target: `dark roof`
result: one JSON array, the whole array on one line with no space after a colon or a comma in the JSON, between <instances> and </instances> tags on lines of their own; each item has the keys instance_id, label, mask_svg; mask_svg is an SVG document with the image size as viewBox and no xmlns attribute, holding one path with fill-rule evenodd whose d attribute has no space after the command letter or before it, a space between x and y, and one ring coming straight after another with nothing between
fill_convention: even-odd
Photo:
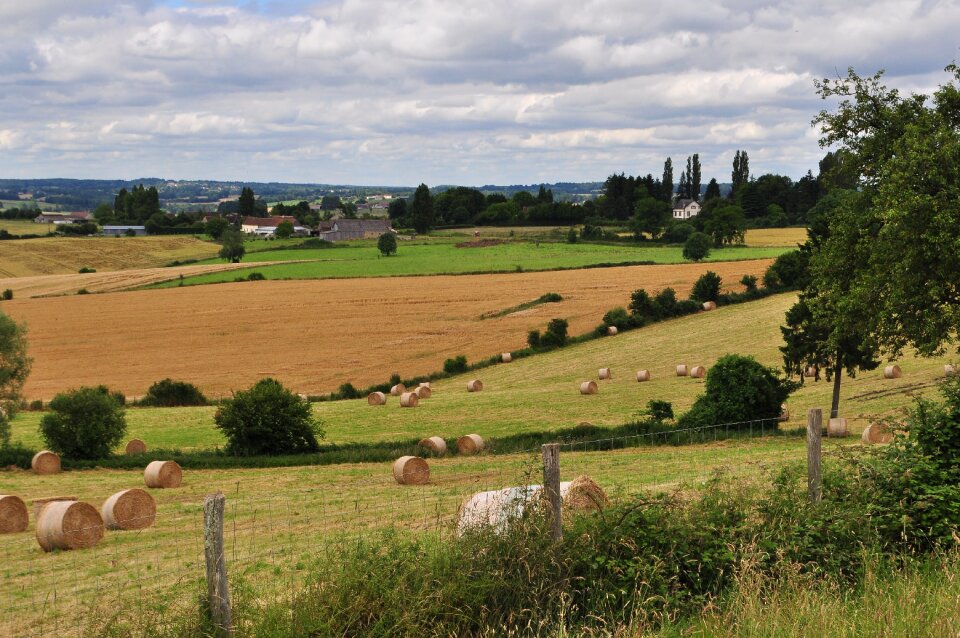
<instances>
[{"instance_id":1,"label":"dark roof","mask_svg":"<svg viewBox=\"0 0 960 638\"><path fill-rule=\"evenodd\" d=\"M681 209L685 208L692 203L697 201L693 199L681 199L677 200L673 207L676 209Z\"/></svg>"},{"instance_id":2,"label":"dark roof","mask_svg":"<svg viewBox=\"0 0 960 638\"><path fill-rule=\"evenodd\" d=\"M372 220L350 219L337 219L333 221L337 228L341 232L386 232L390 230L390 224L389 220L382 219Z\"/></svg>"}]
</instances>

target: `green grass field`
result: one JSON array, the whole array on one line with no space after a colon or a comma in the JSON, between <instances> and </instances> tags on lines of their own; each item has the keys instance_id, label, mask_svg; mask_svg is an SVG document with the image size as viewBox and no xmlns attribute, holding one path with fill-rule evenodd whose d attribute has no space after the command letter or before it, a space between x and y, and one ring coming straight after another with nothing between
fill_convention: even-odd
<instances>
[{"instance_id":1,"label":"green grass field","mask_svg":"<svg viewBox=\"0 0 960 638\"><path fill-rule=\"evenodd\" d=\"M0 219L0 230L5 230L10 233L15 235L36 234L43 235L49 232L53 232L57 227L52 224L38 224L30 220L10 220Z\"/></svg>"},{"instance_id":2,"label":"green grass field","mask_svg":"<svg viewBox=\"0 0 960 638\"><path fill-rule=\"evenodd\" d=\"M183 285L214 283L233 280L255 271L261 273L268 279L308 279L497 272L518 270L533 271L585 267L602 263L616 264L636 262L651 262L665 264L684 262L681 247L550 243L513 242L482 248L457 248L452 240L434 240L426 242L399 242L398 254L383 258L372 241L324 249L262 250L249 258L256 261L309 260L302 263L265 266L186 278ZM789 250L784 247L737 247L713 250L706 261L723 261L773 258ZM158 287L170 287L180 285L178 280L155 285Z\"/></svg>"}]
</instances>

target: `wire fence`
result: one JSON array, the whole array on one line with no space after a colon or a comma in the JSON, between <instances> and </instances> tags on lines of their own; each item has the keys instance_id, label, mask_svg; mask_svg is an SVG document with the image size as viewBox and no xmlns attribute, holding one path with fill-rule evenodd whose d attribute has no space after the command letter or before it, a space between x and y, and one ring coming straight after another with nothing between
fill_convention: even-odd
<instances>
[{"instance_id":1,"label":"wire fence","mask_svg":"<svg viewBox=\"0 0 960 638\"><path fill-rule=\"evenodd\" d=\"M517 488L525 497L536 493L544 478L540 447L513 454L429 458L429 481L422 485L399 485L385 463L270 470L195 470L185 473L185 484L193 484L191 493L167 497L180 490L152 490L158 502L155 525L138 531L108 531L94 547L71 551L42 552L33 533L0 535L0 635L31 636L96 634L99 627L144 621L159 626L188 614L197 615L207 586L204 573L203 494L219 490L225 494L224 555L235 596L263 604L294 600L316 566L336 562L346 548L385 532L416 535L440 552L461 530L465 503L475 494ZM776 418L572 442L559 442L561 481L588 475L614 501L642 492L671 492L695 490L719 471L743 477L760 475L766 467L805 458L803 438L780 432ZM102 493L83 499L98 506L111 494Z\"/></svg>"}]
</instances>

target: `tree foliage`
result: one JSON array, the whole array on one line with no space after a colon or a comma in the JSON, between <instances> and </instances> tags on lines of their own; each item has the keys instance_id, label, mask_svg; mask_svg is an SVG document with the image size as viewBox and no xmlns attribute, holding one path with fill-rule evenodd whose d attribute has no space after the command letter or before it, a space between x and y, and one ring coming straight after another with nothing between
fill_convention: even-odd
<instances>
[{"instance_id":1,"label":"tree foliage","mask_svg":"<svg viewBox=\"0 0 960 638\"><path fill-rule=\"evenodd\" d=\"M683 258L697 262L707 257L709 254L712 241L710 236L704 233L699 232L695 232L689 236L684 245L683 250Z\"/></svg>"},{"instance_id":2,"label":"tree foliage","mask_svg":"<svg viewBox=\"0 0 960 638\"><path fill-rule=\"evenodd\" d=\"M274 379L264 378L247 390L237 392L218 409L214 418L217 428L223 432L228 441L226 451L230 454L241 456L294 454L319 451L318 438L324 435L313 417L309 401L300 398Z\"/></svg>"},{"instance_id":3,"label":"tree foliage","mask_svg":"<svg viewBox=\"0 0 960 638\"><path fill-rule=\"evenodd\" d=\"M219 252L219 257L233 263L239 263L242 258L245 254L244 242L242 233L238 230L230 227L221 234L221 248Z\"/></svg>"},{"instance_id":4,"label":"tree foliage","mask_svg":"<svg viewBox=\"0 0 960 638\"><path fill-rule=\"evenodd\" d=\"M410 210L411 224L417 233L427 233L434 226L435 220L433 198L428 187L424 184L420 184L420 186L416 189Z\"/></svg>"},{"instance_id":5,"label":"tree foliage","mask_svg":"<svg viewBox=\"0 0 960 638\"><path fill-rule=\"evenodd\" d=\"M56 395L49 404L50 412L41 419L40 432L48 448L68 458L97 460L109 457L114 449L125 437L127 426L123 407L117 395L110 393L105 386L85 387Z\"/></svg>"},{"instance_id":6,"label":"tree foliage","mask_svg":"<svg viewBox=\"0 0 960 638\"><path fill-rule=\"evenodd\" d=\"M9 422L15 415L19 408L22 398L22 390L31 369L32 361L27 354L26 326L16 322L0 311L0 446L6 446L10 439L10 429Z\"/></svg>"},{"instance_id":7,"label":"tree foliage","mask_svg":"<svg viewBox=\"0 0 960 638\"><path fill-rule=\"evenodd\" d=\"M380 235L378 239L378 249L381 254L385 256L389 256L395 254L397 251L397 240L395 234L391 232L387 232Z\"/></svg>"}]
</instances>

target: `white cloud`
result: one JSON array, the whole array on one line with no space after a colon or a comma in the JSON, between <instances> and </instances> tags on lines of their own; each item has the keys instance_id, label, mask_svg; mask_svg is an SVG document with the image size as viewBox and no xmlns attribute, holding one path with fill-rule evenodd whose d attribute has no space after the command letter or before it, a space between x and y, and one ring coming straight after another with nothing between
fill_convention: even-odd
<instances>
[{"instance_id":1,"label":"white cloud","mask_svg":"<svg viewBox=\"0 0 960 638\"><path fill-rule=\"evenodd\" d=\"M882 1L878 3L748 0L722 0L710 4L681 0L669 4L615 0L461 0L345 0L252 4L194 0L173 6L155 1L36 0L0 5L0 61L0 175L122 177L149 175L365 183L473 183L603 179L609 172L658 172L664 157L700 152L706 174L726 180L733 149L748 148L754 171L777 171L800 177L822 155L808 121L822 105L813 93L812 79L841 72L850 64L867 74L886 66L890 84L927 92L943 79L942 67L956 56L953 28L960 20L958 3Z\"/></svg>"}]
</instances>

